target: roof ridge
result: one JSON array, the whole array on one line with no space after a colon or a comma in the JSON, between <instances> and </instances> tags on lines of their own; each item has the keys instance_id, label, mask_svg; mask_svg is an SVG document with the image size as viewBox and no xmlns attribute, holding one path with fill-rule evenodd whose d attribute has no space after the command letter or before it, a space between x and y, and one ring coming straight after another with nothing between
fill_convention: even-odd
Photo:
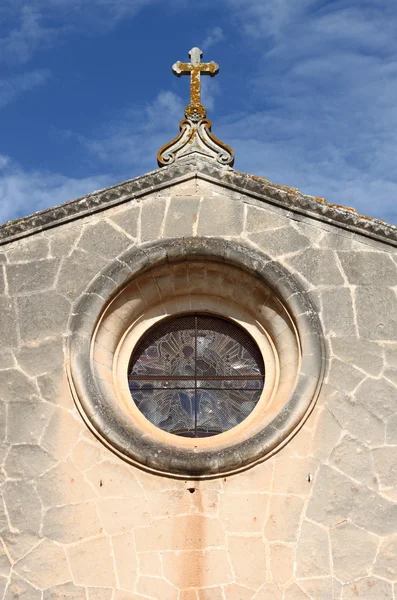
<instances>
[{"instance_id":1,"label":"roof ridge","mask_svg":"<svg viewBox=\"0 0 397 600\"><path fill-rule=\"evenodd\" d=\"M7 222L0 227L0 244L4 244L106 209L130 200L195 177L199 177L246 194L260 200L264 200L288 210L299 213L386 243L397 247L397 227L384 221L359 214L354 208L330 203L324 198L302 194L298 189L274 183L263 177L243 173L226 166L219 166L201 156L193 154L172 164L137 177L50 208L32 214L32 215Z\"/></svg>"}]
</instances>

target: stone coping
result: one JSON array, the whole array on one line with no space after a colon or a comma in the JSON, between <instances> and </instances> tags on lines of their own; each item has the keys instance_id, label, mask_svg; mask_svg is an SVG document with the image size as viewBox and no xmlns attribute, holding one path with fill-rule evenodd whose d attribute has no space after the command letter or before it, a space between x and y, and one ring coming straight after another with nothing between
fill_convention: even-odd
<instances>
[{"instance_id":1,"label":"stone coping","mask_svg":"<svg viewBox=\"0 0 397 600\"><path fill-rule=\"evenodd\" d=\"M328 203L325 199L302 194L297 189L275 184L264 178L239 172L229 167L220 167L207 160L195 156L170 165L108 188L39 212L27 217L5 223L0 229L0 244L7 243L59 225L106 209L159 190L196 177L225 187L255 198L307 216L392 245L397 247L397 227L383 221L360 215L353 209Z\"/></svg>"},{"instance_id":2,"label":"stone coping","mask_svg":"<svg viewBox=\"0 0 397 600\"><path fill-rule=\"evenodd\" d=\"M301 286L282 266L247 245L214 238L190 238L169 240L130 249L122 254L96 278L74 306L69 325L68 352L68 374L71 390L80 413L91 431L108 447L126 461L152 472L176 477L197 479L221 476L243 470L271 455L287 442L296 433L312 410L322 385L325 363L325 349L322 331L318 316ZM242 269L265 284L286 307L296 329L301 349L301 363L295 387L289 395L283 407L268 424L247 439L237 440L225 447L201 451L173 446L157 440L136 425L117 405L116 400L102 393L92 356L92 342L102 315L117 294L138 277L163 264L198 260L216 260Z\"/></svg>"}]
</instances>

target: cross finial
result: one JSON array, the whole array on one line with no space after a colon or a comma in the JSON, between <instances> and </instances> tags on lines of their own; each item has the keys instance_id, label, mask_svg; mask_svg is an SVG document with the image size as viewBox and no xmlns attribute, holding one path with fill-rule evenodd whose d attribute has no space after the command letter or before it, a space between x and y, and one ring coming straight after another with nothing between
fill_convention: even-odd
<instances>
[{"instance_id":1,"label":"cross finial","mask_svg":"<svg viewBox=\"0 0 397 600\"><path fill-rule=\"evenodd\" d=\"M192 62L186 63L178 61L172 67L173 72L179 77L183 75L190 75L191 81L191 90L190 103L186 109L185 113L186 117L196 121L206 117L206 111L204 107L201 103L201 74L206 75L215 76L219 71L219 65L213 61L208 63L201 63L203 52L197 47L190 49L189 56Z\"/></svg>"}]
</instances>

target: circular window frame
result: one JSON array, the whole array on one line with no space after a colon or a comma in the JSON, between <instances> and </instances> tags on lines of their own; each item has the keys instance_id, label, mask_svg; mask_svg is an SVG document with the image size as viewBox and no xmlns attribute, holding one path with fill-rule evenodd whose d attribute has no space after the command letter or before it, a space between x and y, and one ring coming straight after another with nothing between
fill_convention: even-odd
<instances>
[{"instance_id":1,"label":"circular window frame","mask_svg":"<svg viewBox=\"0 0 397 600\"><path fill-rule=\"evenodd\" d=\"M170 445L188 449L200 449L215 450L231 443L249 430L251 425L258 420L258 416L262 413L271 402L278 385L280 373L277 354L270 338L265 329L259 327L253 322L248 313L242 314L240 320L234 317L226 316L230 311L230 303L221 299L217 303L211 310L204 311L200 309L200 313L224 318L237 324L254 340L258 347L265 365L266 375L260 399L250 414L239 424L229 430L215 436L196 438L187 438L166 432L148 421L135 404L128 385L128 364L133 351L142 338L151 328L165 319L197 312L196 306L202 306L198 298L195 306L194 301L190 298L191 311L179 312L175 300L175 312L168 316L158 315L157 307L153 307L151 311L146 312L126 330L124 337L120 341L115 355L113 375L114 388L120 404L140 428L156 439Z\"/></svg>"},{"instance_id":2,"label":"circular window frame","mask_svg":"<svg viewBox=\"0 0 397 600\"><path fill-rule=\"evenodd\" d=\"M129 249L102 271L76 303L70 319L68 345L69 358L67 368L70 387L77 406L88 427L109 448L123 459L150 472L187 479L201 479L227 475L241 471L271 456L291 439L302 425L314 406L322 384L325 361L325 351L321 327L317 314L298 281L280 265L248 245L217 238L193 238L189 239L172 239ZM254 419L248 428L246 419L238 426L218 436L203 439L210 444L200 449L197 444L184 445L172 443L150 432L129 413L120 407L120 373L117 367L106 368L95 358L96 338L104 329L103 318L110 306L119 304L122 309L124 293L130 284L151 271L164 265L191 264L210 261L237 268L268 288L289 316L300 350L300 357L295 380L286 387L283 405L272 406L264 419ZM163 302L160 311L164 319L164 305L167 314L175 314L175 301L179 313L192 310L190 295L184 302L181 297ZM115 337L119 348L121 337L130 335L137 323L132 319L128 320L128 309L123 323L123 336ZM202 297L195 308L231 318L218 307L217 312ZM217 438L232 433L231 438L215 444ZM266 334L274 344L278 338L266 329ZM197 441L197 438L183 438L170 434L166 434L180 440ZM115 327L123 320L112 314ZM108 326L106 334L113 335L113 326ZM150 307L154 312L160 308L154 304ZM113 361L116 353L107 351ZM234 433L243 425L244 432ZM281 364L280 374L282 384L283 368ZM150 327L147 310L145 320ZM166 433L156 427L157 432Z\"/></svg>"}]
</instances>

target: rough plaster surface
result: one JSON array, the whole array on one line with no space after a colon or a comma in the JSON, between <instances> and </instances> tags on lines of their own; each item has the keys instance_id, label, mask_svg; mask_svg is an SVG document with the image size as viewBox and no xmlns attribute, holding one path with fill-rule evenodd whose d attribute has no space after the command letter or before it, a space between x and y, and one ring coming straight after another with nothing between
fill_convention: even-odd
<instances>
[{"instance_id":1,"label":"rough plaster surface","mask_svg":"<svg viewBox=\"0 0 397 600\"><path fill-rule=\"evenodd\" d=\"M0 259L4 285L0 297L1 368L0 373L0 486L0 599L51 600L65 598L79 600L356 600L397 600L397 480L395 461L397 446L397 316L396 307L397 259L395 248L307 218L297 221L287 213L210 184L191 182L6 245ZM329 359L325 383L314 411L294 439L271 460L233 477L195 483L157 477L123 463L90 434L75 407L67 385L62 355L72 302L76 300L98 270L129 246L168 236L214 235L214 231L231 239L243 240L273 257L300 279L318 310L324 329ZM182 198L189 206L185 215Z\"/></svg>"}]
</instances>

